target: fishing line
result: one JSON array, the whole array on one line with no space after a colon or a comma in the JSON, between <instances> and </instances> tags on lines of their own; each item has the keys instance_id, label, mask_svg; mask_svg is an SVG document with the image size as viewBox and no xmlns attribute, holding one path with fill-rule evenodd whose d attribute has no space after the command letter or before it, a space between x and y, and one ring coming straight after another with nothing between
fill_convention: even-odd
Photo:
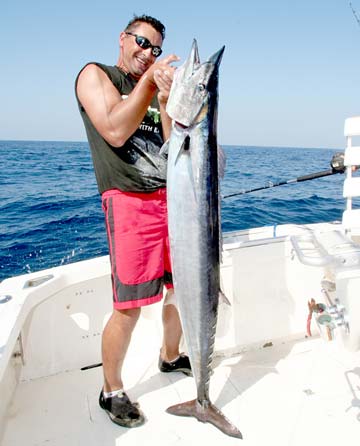
<instances>
[{"instance_id":1,"label":"fishing line","mask_svg":"<svg viewBox=\"0 0 360 446\"><path fill-rule=\"evenodd\" d=\"M332 158L330 163L331 169L314 173L301 176L297 178L292 179L275 183L270 182L264 186L251 189L245 190L239 192L226 195L222 197L224 199L240 195L258 191L271 188L277 187L283 185L297 183L315 179L340 173L344 173L345 169L344 162L344 152L337 152Z\"/></svg>"},{"instance_id":2,"label":"fishing line","mask_svg":"<svg viewBox=\"0 0 360 446\"><path fill-rule=\"evenodd\" d=\"M359 26L360 26L360 20L354 8L353 7L351 2L349 2L349 5L356 20Z\"/></svg>"}]
</instances>

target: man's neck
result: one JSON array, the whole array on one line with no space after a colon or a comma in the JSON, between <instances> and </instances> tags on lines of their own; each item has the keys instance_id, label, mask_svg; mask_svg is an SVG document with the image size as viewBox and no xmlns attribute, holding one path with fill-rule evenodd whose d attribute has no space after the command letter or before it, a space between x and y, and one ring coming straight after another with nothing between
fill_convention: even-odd
<instances>
[{"instance_id":1,"label":"man's neck","mask_svg":"<svg viewBox=\"0 0 360 446\"><path fill-rule=\"evenodd\" d=\"M118 68L120 70L128 76L129 76L136 81L138 81L139 80L141 76L137 76L130 73L130 72L126 67L121 61L117 61L119 62L116 65Z\"/></svg>"}]
</instances>

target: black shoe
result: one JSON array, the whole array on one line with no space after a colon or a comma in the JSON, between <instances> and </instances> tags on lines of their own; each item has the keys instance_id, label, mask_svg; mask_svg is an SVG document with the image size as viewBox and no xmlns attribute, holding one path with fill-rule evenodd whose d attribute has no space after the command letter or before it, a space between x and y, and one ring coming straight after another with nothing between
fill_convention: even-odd
<instances>
[{"instance_id":1,"label":"black shoe","mask_svg":"<svg viewBox=\"0 0 360 446\"><path fill-rule=\"evenodd\" d=\"M159 361L158 365L160 371L165 373L174 372L181 372L188 376L192 376L192 372L190 363L189 358L188 356L182 353L178 358L170 362L165 362L167 361L162 360L161 356L159 356Z\"/></svg>"},{"instance_id":2,"label":"black shoe","mask_svg":"<svg viewBox=\"0 0 360 446\"><path fill-rule=\"evenodd\" d=\"M116 396L108 398L104 397L103 391L101 391L99 399L99 403L100 407L106 411L113 422L121 426L130 428L137 427L141 425L145 422L145 418L143 414L138 407L138 403L132 403L128 397L125 392L119 392Z\"/></svg>"}]
</instances>

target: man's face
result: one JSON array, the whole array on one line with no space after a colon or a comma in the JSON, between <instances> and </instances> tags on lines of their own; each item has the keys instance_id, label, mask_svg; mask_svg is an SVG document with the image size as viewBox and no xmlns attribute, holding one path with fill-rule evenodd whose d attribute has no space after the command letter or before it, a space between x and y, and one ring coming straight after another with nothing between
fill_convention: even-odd
<instances>
[{"instance_id":1,"label":"man's face","mask_svg":"<svg viewBox=\"0 0 360 446\"><path fill-rule=\"evenodd\" d=\"M122 32L120 36L121 60L123 65L129 72L132 75L136 78L138 78L155 62L156 58L152 53L152 48L150 47L146 49L140 47L136 42L135 36ZM132 33L146 38L152 45L161 47L162 43L162 35L147 23L140 23L130 30Z\"/></svg>"}]
</instances>

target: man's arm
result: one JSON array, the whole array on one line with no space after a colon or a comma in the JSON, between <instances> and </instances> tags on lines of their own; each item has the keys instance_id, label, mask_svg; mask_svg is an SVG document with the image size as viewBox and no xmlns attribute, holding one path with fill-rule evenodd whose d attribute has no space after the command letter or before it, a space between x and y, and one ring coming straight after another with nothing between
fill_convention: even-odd
<instances>
[{"instance_id":1,"label":"man's arm","mask_svg":"<svg viewBox=\"0 0 360 446\"><path fill-rule=\"evenodd\" d=\"M169 65L172 61L177 60L177 56L171 55L151 66L142 76L134 89L125 101L122 99L120 94L109 79L105 72L97 66L93 64L87 65L81 73L78 79L77 92L80 101L93 124L98 131L108 143L115 147L119 147L123 146L126 140L134 133L141 123L150 103L157 90L157 86L154 79L154 72L158 70L162 72L169 68Z\"/></svg>"},{"instance_id":2,"label":"man's arm","mask_svg":"<svg viewBox=\"0 0 360 446\"><path fill-rule=\"evenodd\" d=\"M174 73L177 68L170 65L163 70L155 70L154 75L154 79L159 90L158 97L159 104L160 108L161 119L164 138L164 142L170 137L172 121L166 111L166 107L170 92L171 86L173 81ZM171 60L171 62L177 61L181 60L175 55Z\"/></svg>"},{"instance_id":3,"label":"man's arm","mask_svg":"<svg viewBox=\"0 0 360 446\"><path fill-rule=\"evenodd\" d=\"M157 69L154 74L154 79L159 89L158 98L160 109L161 118L164 140L165 141L170 138L171 129L171 125L172 121L166 111L166 106L170 92L171 87L173 79L175 68L170 66L169 69L162 71Z\"/></svg>"},{"instance_id":4,"label":"man's arm","mask_svg":"<svg viewBox=\"0 0 360 446\"><path fill-rule=\"evenodd\" d=\"M94 126L105 140L114 147L121 147L125 142L136 130L140 124L155 93L157 88L155 83L148 77L141 78L137 85L128 97L126 101L122 100L121 96L104 71L93 63L86 66L79 76L77 87L77 91L79 99Z\"/></svg>"}]
</instances>

